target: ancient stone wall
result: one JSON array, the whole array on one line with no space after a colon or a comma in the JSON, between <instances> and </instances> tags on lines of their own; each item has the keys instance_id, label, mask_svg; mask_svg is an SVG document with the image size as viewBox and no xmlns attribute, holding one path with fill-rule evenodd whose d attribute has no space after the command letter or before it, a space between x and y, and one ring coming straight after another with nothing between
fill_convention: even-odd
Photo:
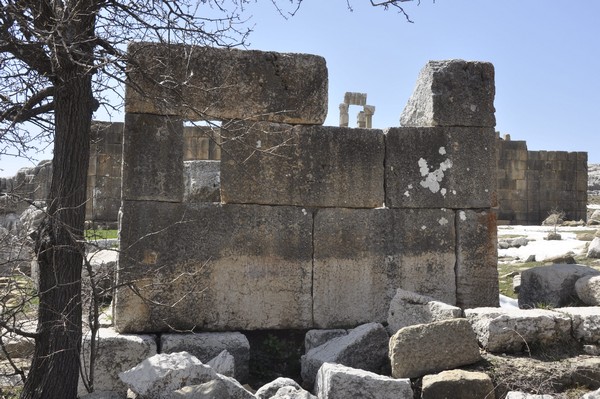
<instances>
[{"instance_id":1,"label":"ancient stone wall","mask_svg":"<svg viewBox=\"0 0 600 399\"><path fill-rule=\"evenodd\" d=\"M503 223L531 225L538 225L554 211L560 211L564 212L568 220L587 220L587 185L588 173L586 152L544 151L528 151L526 141L511 141L509 135L503 139L498 139L497 148L498 186L498 219Z\"/></svg>"},{"instance_id":2,"label":"ancient stone wall","mask_svg":"<svg viewBox=\"0 0 600 399\"><path fill-rule=\"evenodd\" d=\"M116 328L122 332L154 332L172 330L233 330L347 327L370 321L385 321L387 306L399 287L465 307L497 305L496 222L491 208L495 203L495 135L493 121L493 68L490 64L459 61L431 63L426 67L435 82L451 78L458 93L446 93L419 116L418 124L408 115L405 119L411 127L380 130L321 126L327 110L327 72L323 58L311 55L211 49L138 43L128 48L144 72L143 76L131 75L141 92L127 91L123 154L123 187L118 278L114 309ZM222 145L220 179L221 202L207 202L186 194L184 119L224 120L220 130ZM411 100L414 105L434 95L426 81L420 81ZM451 97L460 98L467 104L452 103ZM462 120L447 118L438 115L458 115ZM158 80L169 81L169 87L161 87ZM470 72L462 75L453 70Z\"/></svg>"}]
</instances>

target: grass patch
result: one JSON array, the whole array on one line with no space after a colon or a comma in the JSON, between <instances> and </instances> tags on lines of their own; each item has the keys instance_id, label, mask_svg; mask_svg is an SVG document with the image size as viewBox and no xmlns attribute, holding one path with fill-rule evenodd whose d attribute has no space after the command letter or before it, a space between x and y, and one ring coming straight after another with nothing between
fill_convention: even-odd
<instances>
[{"instance_id":1,"label":"grass patch","mask_svg":"<svg viewBox=\"0 0 600 399\"><path fill-rule=\"evenodd\" d=\"M86 230L85 233L85 239L89 241L93 240L110 239L114 239L118 238L118 230Z\"/></svg>"},{"instance_id":2,"label":"grass patch","mask_svg":"<svg viewBox=\"0 0 600 399\"><path fill-rule=\"evenodd\" d=\"M523 271L533 267L541 266L544 264L541 262L528 262L524 263L516 263L498 264L499 285L499 289L500 293L511 298L516 299L518 298L518 294L513 291L513 275L518 274Z\"/></svg>"}]
</instances>

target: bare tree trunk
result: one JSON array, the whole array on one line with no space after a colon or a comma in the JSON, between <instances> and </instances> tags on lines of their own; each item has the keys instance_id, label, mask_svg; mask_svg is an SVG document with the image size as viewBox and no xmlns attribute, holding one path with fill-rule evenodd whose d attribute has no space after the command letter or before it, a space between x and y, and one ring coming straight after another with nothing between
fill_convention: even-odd
<instances>
[{"instance_id":1,"label":"bare tree trunk","mask_svg":"<svg viewBox=\"0 0 600 399\"><path fill-rule=\"evenodd\" d=\"M84 228L87 172L89 159L89 140L91 119L94 108L90 74L74 68L72 73L56 85L55 104L55 131L53 169L48 216L40 229L37 246L39 269L39 296L38 333L33 361L21 398L26 399L63 399L76 398L79 373L79 356L82 333L81 276L83 253L82 237Z\"/></svg>"}]
</instances>

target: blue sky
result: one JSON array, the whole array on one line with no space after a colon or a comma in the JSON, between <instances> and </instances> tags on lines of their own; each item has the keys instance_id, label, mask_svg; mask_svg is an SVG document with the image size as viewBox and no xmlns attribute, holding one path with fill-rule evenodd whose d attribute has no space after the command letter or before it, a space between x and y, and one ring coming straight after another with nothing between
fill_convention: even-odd
<instances>
[{"instance_id":1,"label":"blue sky","mask_svg":"<svg viewBox=\"0 0 600 399\"><path fill-rule=\"evenodd\" d=\"M595 118L600 112L600 2L596 0L581 0L577 2L496 0L422 0L421 4L405 3L405 8L415 23L408 23L396 12L372 7L367 0L352 0L353 12L348 11L345 0L305 0L295 16L286 20L279 15L269 1L262 0L244 10L254 28L248 48L285 52L299 52L317 54L326 58L329 72L329 110L326 125L338 125L338 106L346 91L367 92L369 104L377 106L372 125L377 128L398 126L400 114L413 90L420 69L430 60L458 58L493 62L496 73L496 130L511 134L513 140L527 140L529 150L588 151L589 163L600 163L599 125ZM0 159L0 176L12 175L19 167L31 164L4 157ZM350 115L351 126L355 124L355 110ZM113 120L122 120L122 115L113 115ZM106 115L98 114L97 119L106 119ZM281 5L289 8L285 1L280 0Z\"/></svg>"}]
</instances>

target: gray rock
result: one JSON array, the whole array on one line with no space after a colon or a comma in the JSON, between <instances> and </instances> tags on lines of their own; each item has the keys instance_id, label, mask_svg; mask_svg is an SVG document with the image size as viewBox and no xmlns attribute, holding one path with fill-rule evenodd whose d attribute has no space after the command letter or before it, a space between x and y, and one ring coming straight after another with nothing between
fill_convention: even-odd
<instances>
[{"instance_id":1,"label":"gray rock","mask_svg":"<svg viewBox=\"0 0 600 399\"><path fill-rule=\"evenodd\" d=\"M515 247L518 248L522 246L526 246L528 244L529 240L525 237L518 237L520 238L516 238L511 241L511 247Z\"/></svg>"},{"instance_id":2,"label":"gray rock","mask_svg":"<svg viewBox=\"0 0 600 399\"><path fill-rule=\"evenodd\" d=\"M389 341L389 355L392 367L392 376L396 378L415 378L423 375L478 362L481 358L476 336L466 319L451 319L431 323L406 327L399 330Z\"/></svg>"},{"instance_id":3,"label":"gray rock","mask_svg":"<svg viewBox=\"0 0 600 399\"><path fill-rule=\"evenodd\" d=\"M94 389L102 391L113 391L124 396L127 392L127 387L119 378L119 373L126 371L135 366L147 358L156 354L157 350L155 335L144 335L120 334L111 328L102 328L98 330L96 346L97 344L97 350L94 368ZM82 343L82 359L85 365L89 365L90 347L91 336L89 333L84 336ZM86 393L85 387L80 377L78 392L80 395Z\"/></svg>"},{"instance_id":4,"label":"gray rock","mask_svg":"<svg viewBox=\"0 0 600 399\"><path fill-rule=\"evenodd\" d=\"M421 71L414 91L401 115L400 122L401 126L461 126L494 127L496 123L495 118L495 109L493 103L495 94L494 75L494 68L491 63L483 62L472 62L461 60L446 60L442 61L429 61Z\"/></svg>"},{"instance_id":5,"label":"gray rock","mask_svg":"<svg viewBox=\"0 0 600 399\"><path fill-rule=\"evenodd\" d=\"M214 368L216 372L233 377L240 381L244 382L248 378L249 372L249 359L250 347L248 339L242 334L238 332L207 332L205 333L169 333L161 335L161 353L171 353L184 351L189 353L196 357L202 362L209 364L212 360L219 365L219 368ZM224 351L235 359L232 371L235 371L235 375L230 375L220 370L220 366L227 368L223 361L227 360L228 356L223 354Z\"/></svg>"},{"instance_id":6,"label":"gray rock","mask_svg":"<svg viewBox=\"0 0 600 399\"><path fill-rule=\"evenodd\" d=\"M324 363L319 370L316 382L315 389L319 399L337 399L358 398L381 399L412 399L413 395L410 380L406 378L397 379L384 376L358 369L348 367L338 364Z\"/></svg>"},{"instance_id":7,"label":"gray rock","mask_svg":"<svg viewBox=\"0 0 600 399\"><path fill-rule=\"evenodd\" d=\"M586 307L568 307L555 309L556 311L562 313L571 318L571 331L574 338L586 344L595 344L600 343L600 306L590 306Z\"/></svg>"},{"instance_id":8,"label":"gray rock","mask_svg":"<svg viewBox=\"0 0 600 399\"><path fill-rule=\"evenodd\" d=\"M465 309L465 315L477 335L477 339L482 347L491 352L506 352L517 353L527 349L529 344L554 344L571 340L571 321L569 317L563 314L547 310L537 309L526 310L520 309L494 308Z\"/></svg>"},{"instance_id":9,"label":"gray rock","mask_svg":"<svg viewBox=\"0 0 600 399\"><path fill-rule=\"evenodd\" d=\"M271 399L317 399L317 397L302 389L303 388L298 388L290 386L286 386L279 389Z\"/></svg>"},{"instance_id":10,"label":"gray rock","mask_svg":"<svg viewBox=\"0 0 600 399\"><path fill-rule=\"evenodd\" d=\"M588 224L590 224L591 220L592 221L598 222L595 224L600 224L600 209L595 209L589 218L588 220ZM597 178L600 186L600 175L597 176Z\"/></svg>"},{"instance_id":11,"label":"gray rock","mask_svg":"<svg viewBox=\"0 0 600 399\"><path fill-rule=\"evenodd\" d=\"M297 124L323 124L327 113L328 75L325 58L314 55L241 50L196 46L149 43L133 43L128 46L129 57L140 66L141 74L134 71L127 78L141 87L140 91L128 90L126 94L126 112L168 115L178 115L190 120L206 119L213 120L239 119L244 120L261 120ZM175 84L180 90L169 90L170 84ZM169 87L163 83L169 81Z\"/></svg>"},{"instance_id":12,"label":"gray rock","mask_svg":"<svg viewBox=\"0 0 600 399\"><path fill-rule=\"evenodd\" d=\"M600 275L600 271L594 269L590 267L576 264L554 264L556 265L536 267L526 270L521 273L521 286L519 292L519 306L522 308L534 308L540 305L556 307L561 307L579 303L579 299L575 290L575 284L578 279L587 275Z\"/></svg>"},{"instance_id":13,"label":"gray rock","mask_svg":"<svg viewBox=\"0 0 600 399\"><path fill-rule=\"evenodd\" d=\"M594 237L594 239L590 242L587 253L587 257L590 258L600 258L600 237Z\"/></svg>"},{"instance_id":14,"label":"gray rock","mask_svg":"<svg viewBox=\"0 0 600 399\"><path fill-rule=\"evenodd\" d=\"M596 390L597 391L587 393L584 395L583 395L581 399L600 399L600 389Z\"/></svg>"},{"instance_id":15,"label":"gray rock","mask_svg":"<svg viewBox=\"0 0 600 399\"><path fill-rule=\"evenodd\" d=\"M463 399L495 399L494 386L490 377L486 373L467 371L458 369L454 370L443 371L437 374L424 376L422 382L422 399L458 398Z\"/></svg>"},{"instance_id":16,"label":"gray rock","mask_svg":"<svg viewBox=\"0 0 600 399\"><path fill-rule=\"evenodd\" d=\"M119 374L119 378L136 394L142 397L155 399L166 398L174 391L186 386L197 385L213 380L218 379L217 373L208 366L203 364L195 357L186 352L179 352L168 354L158 354L148 358L131 369L123 372Z\"/></svg>"},{"instance_id":17,"label":"gray rock","mask_svg":"<svg viewBox=\"0 0 600 399\"><path fill-rule=\"evenodd\" d=\"M580 300L587 305L592 306L596 306L600 305L600 276L593 275L589 275L581 278L576 281L575 286L575 290Z\"/></svg>"},{"instance_id":18,"label":"gray rock","mask_svg":"<svg viewBox=\"0 0 600 399\"><path fill-rule=\"evenodd\" d=\"M183 170L184 176L184 189L183 200L187 202L220 202L220 161L210 160L196 160L192 161L185 161Z\"/></svg>"},{"instance_id":19,"label":"gray rock","mask_svg":"<svg viewBox=\"0 0 600 399\"><path fill-rule=\"evenodd\" d=\"M561 217L561 215L557 213L551 213L547 218L542 221L542 225L545 226L561 226L564 221Z\"/></svg>"},{"instance_id":20,"label":"gray rock","mask_svg":"<svg viewBox=\"0 0 600 399\"><path fill-rule=\"evenodd\" d=\"M227 350L223 350L221 353L214 358L210 360L207 364L212 368L218 373L230 377L235 377L235 359Z\"/></svg>"},{"instance_id":21,"label":"gray rock","mask_svg":"<svg viewBox=\"0 0 600 399\"><path fill-rule=\"evenodd\" d=\"M277 392L280 388L287 387L292 387L296 389L301 389L301 386L293 380L289 378L280 377L275 380L271 382L266 384L260 388L256 391L255 396L258 399L269 399L273 397Z\"/></svg>"},{"instance_id":22,"label":"gray rock","mask_svg":"<svg viewBox=\"0 0 600 399\"><path fill-rule=\"evenodd\" d=\"M186 386L180 389L174 391L170 397L170 399L230 399L231 397L224 382L217 379L198 385Z\"/></svg>"},{"instance_id":23,"label":"gray rock","mask_svg":"<svg viewBox=\"0 0 600 399\"><path fill-rule=\"evenodd\" d=\"M321 345L334 338L340 337L348 334L348 330L342 329L326 329L322 330L310 330L306 333L304 342L305 348L305 353L309 352L312 349Z\"/></svg>"},{"instance_id":24,"label":"gray rock","mask_svg":"<svg viewBox=\"0 0 600 399\"><path fill-rule=\"evenodd\" d=\"M432 298L408 291L402 289L398 289L390 304L388 315L388 323L387 330L389 334L394 334L401 328L412 325L419 324L423 324L447 319L458 318L462 317L462 309L437 301Z\"/></svg>"},{"instance_id":25,"label":"gray rock","mask_svg":"<svg viewBox=\"0 0 600 399\"><path fill-rule=\"evenodd\" d=\"M318 371L322 364L327 362L340 364L369 371L378 372L386 360L388 341L389 337L384 327L378 323L368 323L355 328L349 331L347 335L335 338L318 347L314 348L301 358L301 375L305 383L311 386L314 382Z\"/></svg>"},{"instance_id":26,"label":"gray rock","mask_svg":"<svg viewBox=\"0 0 600 399\"><path fill-rule=\"evenodd\" d=\"M561 255L546 258L542 261L546 264L577 264L572 252L569 252L569 253Z\"/></svg>"}]
</instances>

